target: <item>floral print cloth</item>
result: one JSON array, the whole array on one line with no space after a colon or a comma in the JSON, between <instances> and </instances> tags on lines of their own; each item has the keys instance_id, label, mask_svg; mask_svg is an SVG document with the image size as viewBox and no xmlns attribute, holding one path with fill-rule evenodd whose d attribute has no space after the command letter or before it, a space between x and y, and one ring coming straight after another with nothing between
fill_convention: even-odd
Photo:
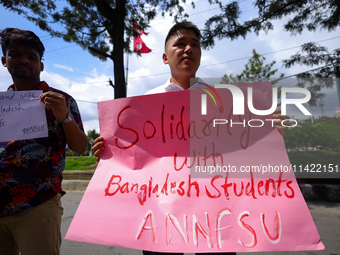
<instances>
[{"instance_id":1,"label":"floral print cloth","mask_svg":"<svg viewBox=\"0 0 340 255\"><path fill-rule=\"evenodd\" d=\"M56 119L52 111L45 109L46 113L48 128L48 137L28 140L19 140L0 143L0 218L17 214L35 207L50 199L58 193L64 194L65 192L61 190L62 173L65 167L65 154L66 140L64 131L61 123L54 123ZM46 82L42 82L36 90L43 90L44 92L51 91L64 95L69 112L73 115L74 119L82 131L83 129L82 122L76 101L69 95L59 90L49 87ZM14 84L8 88L8 91L14 91Z\"/></svg>"}]
</instances>

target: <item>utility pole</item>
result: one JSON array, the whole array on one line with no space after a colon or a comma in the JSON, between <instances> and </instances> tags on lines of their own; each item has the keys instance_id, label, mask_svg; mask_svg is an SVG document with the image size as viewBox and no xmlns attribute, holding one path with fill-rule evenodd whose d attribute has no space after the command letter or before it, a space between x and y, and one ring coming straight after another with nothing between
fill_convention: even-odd
<instances>
[{"instance_id":1,"label":"utility pole","mask_svg":"<svg viewBox=\"0 0 340 255\"><path fill-rule=\"evenodd\" d=\"M128 79L128 72L129 68L128 70L129 60L129 54L127 51L127 57L126 72L126 77L125 81L126 85L126 89L127 91Z\"/></svg>"},{"instance_id":2,"label":"utility pole","mask_svg":"<svg viewBox=\"0 0 340 255\"><path fill-rule=\"evenodd\" d=\"M337 66L333 64L335 77L337 89L338 98L339 108L340 110L340 66Z\"/></svg>"},{"instance_id":3,"label":"utility pole","mask_svg":"<svg viewBox=\"0 0 340 255\"><path fill-rule=\"evenodd\" d=\"M335 78L336 82L337 91L339 107L338 109L340 109L340 86L339 82L340 84L339 78L340 80L340 66L335 65L333 59L331 57L330 53L326 50L327 53L330 59L331 64L333 65Z\"/></svg>"},{"instance_id":4,"label":"utility pole","mask_svg":"<svg viewBox=\"0 0 340 255\"><path fill-rule=\"evenodd\" d=\"M114 89L115 89L115 86L110 78L109 77L109 81L108 81L110 86Z\"/></svg>"},{"instance_id":5,"label":"utility pole","mask_svg":"<svg viewBox=\"0 0 340 255\"><path fill-rule=\"evenodd\" d=\"M325 116L326 116L326 115L323 108L325 101L326 94L323 93L322 92L318 98L319 105L321 109L321 118Z\"/></svg>"},{"instance_id":6,"label":"utility pole","mask_svg":"<svg viewBox=\"0 0 340 255\"><path fill-rule=\"evenodd\" d=\"M112 56L107 54L107 53L102 52L90 46L89 45L88 49L93 52L106 58L108 58L112 60L113 62L113 58ZM108 80L110 86L114 89L114 99L115 97L115 86L110 78L109 81Z\"/></svg>"}]
</instances>

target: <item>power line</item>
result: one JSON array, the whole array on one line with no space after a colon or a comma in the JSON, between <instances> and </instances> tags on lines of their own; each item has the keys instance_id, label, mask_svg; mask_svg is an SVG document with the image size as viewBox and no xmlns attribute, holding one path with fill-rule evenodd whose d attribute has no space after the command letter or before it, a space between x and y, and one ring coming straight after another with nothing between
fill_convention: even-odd
<instances>
[{"instance_id":1,"label":"power line","mask_svg":"<svg viewBox=\"0 0 340 255\"><path fill-rule=\"evenodd\" d=\"M188 13L189 17L193 16L207 12L218 9L221 9L218 7L210 9L203 11L202 11L195 13L189 14ZM167 20L163 20L165 21L162 21L152 25L153 26L161 25L162 24L170 22Z\"/></svg>"},{"instance_id":2,"label":"power line","mask_svg":"<svg viewBox=\"0 0 340 255\"><path fill-rule=\"evenodd\" d=\"M225 64L238 61L248 59L252 57L250 56L237 59L216 63L208 65L200 66L200 68L210 67L211 66ZM268 55L280 52L297 48L301 47L301 45L299 46L297 46L284 49L266 53L260 54L263 55ZM140 78L156 76L167 74L169 73L167 72L165 73L161 73L150 75L141 76L135 77L129 77L129 79L133 79ZM340 36L336 36L336 37L329 38L327 39L316 41L317 43L331 40L339 38ZM71 45L73 46L68 46L52 50L48 51L46 51L46 53L62 49L72 47L77 45ZM84 51L77 51L77 52L65 54L64 55L68 55L78 53ZM63 56L63 55L57 55L59 56L49 57L52 58Z\"/></svg>"},{"instance_id":3,"label":"power line","mask_svg":"<svg viewBox=\"0 0 340 255\"><path fill-rule=\"evenodd\" d=\"M54 38L50 35L46 35L44 36L39 36L40 40L42 41L46 40L44 39L47 38L47 40L51 38ZM48 39L48 37L49 37L49 38Z\"/></svg>"},{"instance_id":4,"label":"power line","mask_svg":"<svg viewBox=\"0 0 340 255\"><path fill-rule=\"evenodd\" d=\"M76 51L71 53L67 53L60 55L49 57L47 58L50 59L60 57L62 56L75 54L80 53L85 51L83 50L79 51Z\"/></svg>"},{"instance_id":5,"label":"power line","mask_svg":"<svg viewBox=\"0 0 340 255\"><path fill-rule=\"evenodd\" d=\"M81 85L96 84L102 83L106 83L109 81L96 81L98 82L93 82L81 83L73 84L75 83L69 84L70 83L66 84L61 84L51 85L53 86L57 87L55 86L68 85L74 86L78 85L76 86Z\"/></svg>"},{"instance_id":6,"label":"power line","mask_svg":"<svg viewBox=\"0 0 340 255\"><path fill-rule=\"evenodd\" d=\"M280 80L288 78L299 75L300 74L302 74L308 72L317 70L325 67L333 65L334 64L330 64L320 67L312 69L302 72L288 76L280 78Z\"/></svg>"},{"instance_id":7,"label":"power line","mask_svg":"<svg viewBox=\"0 0 340 255\"><path fill-rule=\"evenodd\" d=\"M222 9L219 7L214 7L216 8L212 8L207 10L194 13L188 13L189 17L197 15L203 13L218 9ZM168 22L167 20L163 21L162 21L158 23L152 25L154 26L162 24ZM236 2L238 2L239 3L246 2L249 0L241 0ZM205 0L201 1L196 1L195 4L196 6L196 4L201 2L205 2ZM194 10L196 8L195 6Z\"/></svg>"},{"instance_id":8,"label":"power line","mask_svg":"<svg viewBox=\"0 0 340 255\"><path fill-rule=\"evenodd\" d=\"M202 66L199 67L201 68L209 67L211 66L224 64L234 62L251 58L251 56L247 56L249 57L244 57L236 59L223 62L216 63ZM280 52L297 48L300 48L301 46L302 45L298 46L297 46L284 49L271 52L260 54L262 55L266 55L273 54L279 52ZM134 79L147 77L151 77L165 74L169 74L169 72L165 72L167 73L161 73L157 74L149 75L134 77L128 78L130 79ZM337 37L334 37L318 41L315 42L319 42L331 40L335 39L340 38L340 36L335 36Z\"/></svg>"},{"instance_id":9,"label":"power line","mask_svg":"<svg viewBox=\"0 0 340 255\"><path fill-rule=\"evenodd\" d=\"M77 102L81 102L88 103L97 104L97 102L87 101L83 100L79 100L75 99Z\"/></svg>"},{"instance_id":10,"label":"power line","mask_svg":"<svg viewBox=\"0 0 340 255\"><path fill-rule=\"evenodd\" d=\"M67 48L78 46L79 45L73 44L71 45L59 48L46 51L46 53L48 53L54 51L61 50Z\"/></svg>"},{"instance_id":11,"label":"power line","mask_svg":"<svg viewBox=\"0 0 340 255\"><path fill-rule=\"evenodd\" d=\"M208 67L210 66L222 64L233 62L237 61L252 58L250 57L243 57L245 58L241 58L237 59L224 62L217 63L209 65L201 66L200 68ZM267 55L276 53L284 51L293 49L298 48L300 48L302 45L298 46L297 46L284 49L271 52L261 54L259 53L261 55ZM339 38L340 38L340 36L336 36L336 37L331 38L318 41L315 42L320 42L334 39Z\"/></svg>"},{"instance_id":12,"label":"power line","mask_svg":"<svg viewBox=\"0 0 340 255\"><path fill-rule=\"evenodd\" d=\"M189 17L194 16L198 14L204 13L207 12L218 9L220 9L220 7L216 7L214 8L213 8L206 10L194 13L188 13ZM160 25L168 22L168 20L164 20L154 24L152 25L155 26ZM196 1L195 4L195 8L192 9L195 9L197 4L197 3L204 2L206 1L204 0L200 1ZM237 1L240 2L244 2L249 0L243 0L241 1Z\"/></svg>"},{"instance_id":13,"label":"power line","mask_svg":"<svg viewBox=\"0 0 340 255\"><path fill-rule=\"evenodd\" d=\"M248 59L252 57L250 56L246 57L244 57L227 61L212 64L208 65L200 66L200 68L203 68L212 66L225 64L238 61ZM135 77L129 77L129 79L135 79L148 77L152 77L162 75L169 74L169 72L165 72L163 73L154 74L150 75L146 75ZM262 55L267 55L276 53L301 47L301 45L284 49L271 52L269 52L261 54ZM73 85L83 85L101 83L105 83L108 81L99 81L97 82L93 82L74 84L70 84ZM298 75L299 74L315 70L322 68L323 67L318 67L320 68L311 69L307 71L292 75L284 77L283 78L283 79ZM340 38L340 36L335 36L337 37L334 37L317 41L315 42L320 42L327 41L335 39ZM70 45L72 46L67 46L60 48L52 50L45 52L49 52L58 50L62 49L77 46L75 45ZM58 84L58 86L63 85L71 85L69 84ZM70 54L65 54L68 55ZM57 56L58 57L61 55ZM6 77L1 77L4 78Z\"/></svg>"},{"instance_id":14,"label":"power line","mask_svg":"<svg viewBox=\"0 0 340 255\"><path fill-rule=\"evenodd\" d=\"M208 65L200 66L200 68L210 67L211 66L224 64L234 62L251 58L252 57L245 57L241 58L217 63ZM160 73L156 74L139 76L137 77L129 77L130 81L132 79L137 79L141 78L152 77L162 75L169 74L169 72L163 72L165 73ZM276 53L301 47L301 44L300 46L292 47L284 49L266 53L260 55L267 55ZM335 39L340 38L340 36L335 36L337 37L334 37L318 41L316 42L319 42L331 40ZM101 81L99 82L86 83L78 84L72 84L75 85L83 85L95 83L103 83L108 81ZM288 76L282 78L287 78L298 75L296 74ZM312 71L320 68L315 68L317 69L312 69L304 72ZM58 84L61 85L69 85L67 84Z\"/></svg>"},{"instance_id":15,"label":"power line","mask_svg":"<svg viewBox=\"0 0 340 255\"><path fill-rule=\"evenodd\" d=\"M169 72L163 72L165 73L161 73L150 75L141 76L135 77L129 77L129 79L134 79L141 78L150 77L162 75L167 74L169 74Z\"/></svg>"},{"instance_id":16,"label":"power line","mask_svg":"<svg viewBox=\"0 0 340 255\"><path fill-rule=\"evenodd\" d=\"M251 56L249 57L250 56L227 61L223 62L216 63L208 65L200 66L200 68L210 67L211 66L224 64L234 62L251 58ZM163 73L153 74L151 75L147 75L135 77L129 77L129 79L135 79L148 77L152 77L162 75L169 74L169 72L165 72ZM301 45L299 46L297 46L284 49L266 53L260 54L263 55L267 55L276 53L301 47ZM335 39L340 38L340 36L336 36L336 37L329 38L327 39L316 41L317 43L320 42L327 41ZM76 84L72 84L75 85L84 85L88 84L103 83L108 81L99 81L97 82L86 83ZM318 67L320 68L312 69L304 72L306 72L316 70L321 68L323 67ZM287 78L298 75L296 74L288 76L282 78ZM67 84L58 84L61 85L69 85Z\"/></svg>"}]
</instances>

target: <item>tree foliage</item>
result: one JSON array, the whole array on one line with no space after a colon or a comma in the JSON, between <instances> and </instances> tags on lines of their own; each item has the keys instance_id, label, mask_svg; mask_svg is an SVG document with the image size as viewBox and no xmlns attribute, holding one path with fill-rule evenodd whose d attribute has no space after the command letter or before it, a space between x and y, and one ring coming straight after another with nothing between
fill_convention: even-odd
<instances>
[{"instance_id":1,"label":"tree foliage","mask_svg":"<svg viewBox=\"0 0 340 255\"><path fill-rule=\"evenodd\" d=\"M88 130L87 133L87 137L88 141L87 148L85 152L81 154L76 153L71 150L69 150L68 155L71 156L87 156L89 155L95 139L101 135L95 131L97 130L94 129L92 130Z\"/></svg>"},{"instance_id":2,"label":"tree foliage","mask_svg":"<svg viewBox=\"0 0 340 255\"><path fill-rule=\"evenodd\" d=\"M53 36L61 37L66 41L77 43L85 49L91 48L91 54L103 60L110 58L114 63L114 74L115 98L126 97L126 91L123 58L124 51L131 52L128 46L134 33L133 26L135 21L143 29L147 28L150 22L159 12L163 15L168 12L176 20L180 20L189 16L183 11L186 0L80 0L66 0L62 1L46 0L0 0L0 3L7 9L19 13L37 25L43 30L48 32ZM258 14L243 22L242 11L239 5L240 1L235 1L223 4L221 0L207 0L211 4L216 4L220 7L221 13L213 16L206 21L203 33L202 47L208 49L214 46L216 38L220 40L224 38L236 39L241 36L245 38L248 33L253 32L257 34L261 31L267 32L274 28L272 21L288 16L290 20L283 26L285 30L293 34L300 33L304 30L315 31L320 28L329 31L334 30L340 23L340 0L254 0L253 4ZM190 0L193 7L195 7L194 1Z\"/></svg>"},{"instance_id":3,"label":"tree foliage","mask_svg":"<svg viewBox=\"0 0 340 255\"><path fill-rule=\"evenodd\" d=\"M166 12L173 16L175 20L186 17L183 6L176 0L136 0L132 1L126 0L67 0L58 2L51 0L18 0L12 1L4 0L0 0L0 2L5 8L18 13L38 25L40 29L48 32L53 36L60 37L69 42L74 42L86 49L91 48L90 53L102 60L109 58L113 60L114 64L114 72L115 98L126 97L126 91L123 58L124 51L131 53L129 46L134 33L133 26L135 22L142 28L145 29L151 20L155 18L157 12L161 12L163 16ZM185 0L181 1L185 4Z\"/></svg>"},{"instance_id":4,"label":"tree foliage","mask_svg":"<svg viewBox=\"0 0 340 255\"><path fill-rule=\"evenodd\" d=\"M308 103L311 106L316 106L317 102L319 98L324 96L326 94L319 92L324 88L331 88L335 83L334 79L331 79L335 76L340 77L339 67L340 65L340 48L336 49L332 52L328 52L328 49L325 47L312 42L301 45L300 51L288 59L283 60L283 66L287 68L291 68L295 65L303 65L311 67L318 66L322 65L322 67L316 68L296 75L298 81L296 85L299 87L306 88L311 92L311 98Z\"/></svg>"},{"instance_id":5,"label":"tree foliage","mask_svg":"<svg viewBox=\"0 0 340 255\"><path fill-rule=\"evenodd\" d=\"M236 39L241 36L245 38L248 33L253 32L257 34L261 31L267 32L274 29L272 21L284 18L289 17L288 21L284 24L284 30L295 34L300 33L304 30L313 31L320 29L331 31L335 30L340 24L340 0L257 0L252 3L258 12L256 16L243 22L241 20L242 11L239 4L241 1L234 1L221 7L222 12L208 19L205 25L203 33L204 40L203 47L208 48L214 46L216 38L221 39L225 38Z\"/></svg>"},{"instance_id":6,"label":"tree foliage","mask_svg":"<svg viewBox=\"0 0 340 255\"><path fill-rule=\"evenodd\" d=\"M300 78L329 78L334 76L335 72L334 66L340 66L340 48L336 49L332 52L328 52L328 48L317 44L313 42L309 42L302 45L300 51L294 55L292 55L289 59L283 60L283 64L285 68L290 68L295 65L303 65L311 67L323 65L322 67L314 69L310 71L302 73L297 76ZM324 84L325 87L329 86L329 84ZM340 76L340 73L337 75Z\"/></svg>"},{"instance_id":7,"label":"tree foliage","mask_svg":"<svg viewBox=\"0 0 340 255\"><path fill-rule=\"evenodd\" d=\"M100 136L99 132L98 134L94 128L93 130L89 130L87 133L88 142L89 140L90 142L92 138L94 140L99 137Z\"/></svg>"},{"instance_id":8,"label":"tree foliage","mask_svg":"<svg viewBox=\"0 0 340 255\"><path fill-rule=\"evenodd\" d=\"M236 75L234 78L232 73L231 75L226 74L221 78L221 82L226 84L231 83L254 82L271 81L273 85L280 79L270 79L278 70L278 69L271 70L276 62L275 60L268 64L265 64L265 57L257 53L255 49L253 49L253 56L249 59L247 64L245 64L245 69L241 73ZM284 73L280 73L280 78L284 77Z\"/></svg>"},{"instance_id":9,"label":"tree foliage","mask_svg":"<svg viewBox=\"0 0 340 255\"><path fill-rule=\"evenodd\" d=\"M304 150L315 150L318 146L325 149L340 149L340 118L332 118L330 119L320 120L313 123L307 122L301 123L297 126L290 129L288 133L284 137L285 143L287 148L296 148Z\"/></svg>"},{"instance_id":10,"label":"tree foliage","mask_svg":"<svg viewBox=\"0 0 340 255\"><path fill-rule=\"evenodd\" d=\"M91 151L91 148L95 139L99 137L100 136L99 132L98 134L94 128L93 130L89 130L87 133L88 143L87 150L90 151Z\"/></svg>"}]
</instances>

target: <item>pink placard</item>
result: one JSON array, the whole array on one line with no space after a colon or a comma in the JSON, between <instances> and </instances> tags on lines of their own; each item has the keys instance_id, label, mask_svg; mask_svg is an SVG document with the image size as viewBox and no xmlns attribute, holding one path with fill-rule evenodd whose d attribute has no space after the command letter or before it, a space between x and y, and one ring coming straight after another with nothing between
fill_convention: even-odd
<instances>
[{"instance_id":1,"label":"pink placard","mask_svg":"<svg viewBox=\"0 0 340 255\"><path fill-rule=\"evenodd\" d=\"M312 218L300 191L293 172L289 169L290 164L282 137L272 124L270 115L256 116L250 112L245 99L245 111L243 115L233 115L232 97L228 89L217 89L220 105L214 103L212 98L207 100L207 115L202 115L201 108L203 90L195 90L143 96L107 101L98 103L101 134L105 140L105 148L102 158L81 202L65 238L70 240L162 252L243 252L315 250L324 249ZM253 87L254 107L261 110L269 109L271 105L271 83L266 83L239 85L247 99L247 87Z\"/></svg>"}]
</instances>

